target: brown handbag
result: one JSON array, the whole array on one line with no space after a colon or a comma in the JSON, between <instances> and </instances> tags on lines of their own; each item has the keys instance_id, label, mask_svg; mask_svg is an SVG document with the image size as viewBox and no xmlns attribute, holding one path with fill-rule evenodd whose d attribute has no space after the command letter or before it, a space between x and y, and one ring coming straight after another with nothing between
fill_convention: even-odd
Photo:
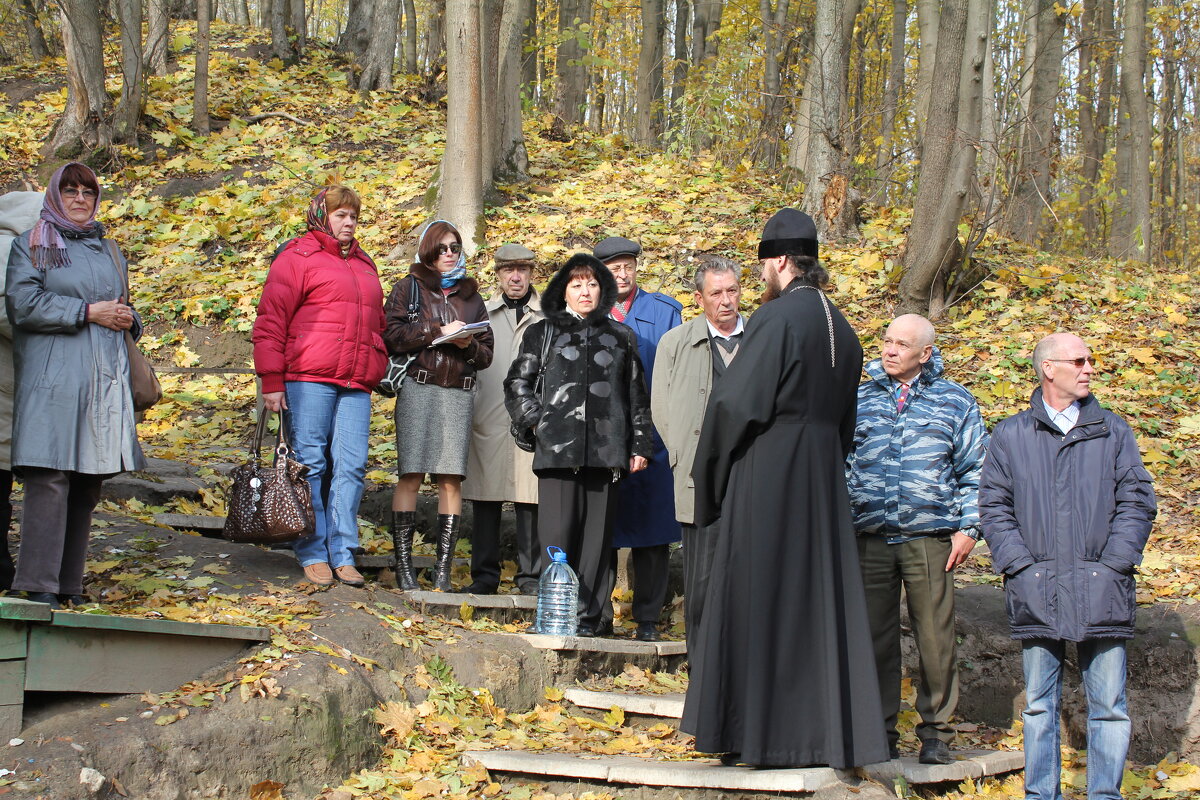
<instances>
[{"instance_id":1,"label":"brown handbag","mask_svg":"<svg viewBox=\"0 0 1200 800\"><path fill-rule=\"evenodd\" d=\"M281 418L275 450L276 458L273 466L263 466L260 457L261 445L269 412L264 409L259 418L249 460L235 469L232 474L233 481L227 499L227 514L222 536L229 541L259 544L274 544L290 542L313 534L316 529L310 484L305 477L310 468L289 457L290 452Z\"/></svg>"},{"instance_id":2,"label":"brown handbag","mask_svg":"<svg viewBox=\"0 0 1200 800\"><path fill-rule=\"evenodd\" d=\"M126 330L124 334L130 372L131 389L134 408L136 412L146 411L161 400L163 396L161 386L152 365L137 346L130 332ZM122 271L114 240L106 240L114 266L124 276L125 300L130 303L128 279L127 273Z\"/></svg>"}]
</instances>

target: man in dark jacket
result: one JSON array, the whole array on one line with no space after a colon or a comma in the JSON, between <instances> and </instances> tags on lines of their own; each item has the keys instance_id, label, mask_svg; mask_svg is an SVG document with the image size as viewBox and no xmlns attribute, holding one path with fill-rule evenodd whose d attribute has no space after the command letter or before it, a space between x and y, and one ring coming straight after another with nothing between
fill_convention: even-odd
<instances>
[{"instance_id":1,"label":"man in dark jacket","mask_svg":"<svg viewBox=\"0 0 1200 800\"><path fill-rule=\"evenodd\" d=\"M1027 798L1060 799L1059 713L1065 643L1075 641L1088 702L1088 793L1091 800L1118 798L1131 731L1125 696L1126 659L1125 641L1133 636L1136 604L1134 576L1157 511L1151 476L1144 468L1133 432L1123 420L1101 407L1089 389L1095 365L1087 345L1079 337L1061 332L1042 339L1032 355L1040 386L1032 395L1030 408L999 423L993 432L979 487L982 532L991 549L995 571L1004 576L1007 609L1013 638L1022 641L1026 692L1024 723Z\"/></svg>"},{"instance_id":2,"label":"man in dark jacket","mask_svg":"<svg viewBox=\"0 0 1200 800\"><path fill-rule=\"evenodd\" d=\"M919 658L920 681L916 701L921 763L950 763L954 732L951 721L959 696L954 617L954 569L966 560L978 537L978 483L985 452L986 433L976 400L967 389L945 376L933 326L925 317L909 313L891 322L884 336L881 357L866 366L867 379L858 388L858 411L853 450L847 462L847 476L891 756L899 757L897 723L900 704L901 666L900 594L903 587Z\"/></svg>"}]
</instances>

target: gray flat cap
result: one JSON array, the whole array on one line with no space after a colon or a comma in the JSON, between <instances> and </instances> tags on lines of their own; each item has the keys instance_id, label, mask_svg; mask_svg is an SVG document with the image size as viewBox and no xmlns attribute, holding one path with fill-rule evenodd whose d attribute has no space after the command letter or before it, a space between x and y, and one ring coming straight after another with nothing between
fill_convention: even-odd
<instances>
[{"instance_id":1,"label":"gray flat cap","mask_svg":"<svg viewBox=\"0 0 1200 800\"><path fill-rule=\"evenodd\" d=\"M609 237L597 243L593 251L594 256L603 263L620 256L631 256L635 258L641 254L641 248L638 243L623 237Z\"/></svg>"}]
</instances>

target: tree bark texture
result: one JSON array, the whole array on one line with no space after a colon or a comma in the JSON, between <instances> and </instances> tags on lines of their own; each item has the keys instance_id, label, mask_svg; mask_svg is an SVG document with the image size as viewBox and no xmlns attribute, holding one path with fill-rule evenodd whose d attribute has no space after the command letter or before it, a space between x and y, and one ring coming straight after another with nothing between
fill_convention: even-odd
<instances>
[{"instance_id":1,"label":"tree bark texture","mask_svg":"<svg viewBox=\"0 0 1200 800\"><path fill-rule=\"evenodd\" d=\"M1151 252L1152 226L1150 203L1151 176L1150 172L1151 140L1149 109L1145 85L1147 49L1147 16L1145 0L1125 0L1120 61L1120 107L1118 118L1116 193L1110 249L1111 257L1147 261Z\"/></svg>"},{"instance_id":2,"label":"tree bark texture","mask_svg":"<svg viewBox=\"0 0 1200 800\"><path fill-rule=\"evenodd\" d=\"M765 168L771 169L777 166L783 129L783 114L785 107L782 95L782 71L781 62L785 42L789 0L776 0L773 8L771 0L759 0L759 15L763 30L763 101L762 120L757 141L753 149L755 161Z\"/></svg>"},{"instance_id":3,"label":"tree bark texture","mask_svg":"<svg viewBox=\"0 0 1200 800\"><path fill-rule=\"evenodd\" d=\"M563 40L557 48L556 67L557 90L555 108L555 115L566 125L577 125L583 121L583 110L588 82L588 69L582 61L587 48L580 42L590 35L579 30L581 25L591 25L593 10L593 0L562 0L559 5L559 16L558 29Z\"/></svg>"},{"instance_id":4,"label":"tree bark texture","mask_svg":"<svg viewBox=\"0 0 1200 800\"><path fill-rule=\"evenodd\" d=\"M402 0L404 15L402 42L403 70L407 74L416 74L418 70L417 49L417 24L414 0Z\"/></svg>"},{"instance_id":5,"label":"tree bark texture","mask_svg":"<svg viewBox=\"0 0 1200 800\"><path fill-rule=\"evenodd\" d=\"M374 0L370 38L356 87L364 95L370 91L391 89L396 45L399 9L399 0Z\"/></svg>"},{"instance_id":6,"label":"tree bark texture","mask_svg":"<svg viewBox=\"0 0 1200 800\"><path fill-rule=\"evenodd\" d=\"M723 0L693 0L694 16L693 15L691 60L693 65L698 65L708 59L717 57L719 42L714 35L720 27L723 10Z\"/></svg>"},{"instance_id":7,"label":"tree bark texture","mask_svg":"<svg viewBox=\"0 0 1200 800\"><path fill-rule=\"evenodd\" d=\"M1022 134L1013 191L1005 218L1004 229L1013 238L1029 244L1034 244L1039 234L1044 209L1048 207L1051 200L1051 175L1056 146L1055 109L1058 95L1063 53L1064 16L1057 13L1055 0L1037 0L1038 6L1036 29L1037 41L1032 62L1024 62L1023 68L1031 77L1028 107L1022 126Z\"/></svg>"},{"instance_id":8,"label":"tree bark texture","mask_svg":"<svg viewBox=\"0 0 1200 800\"><path fill-rule=\"evenodd\" d=\"M875 199L879 202L886 202L889 196L889 181L894 168L893 142L900 95L904 80L904 64L908 8L907 0L893 0L889 63L883 96L881 120L881 141L876 160L876 172L878 187L875 192Z\"/></svg>"},{"instance_id":9,"label":"tree bark texture","mask_svg":"<svg viewBox=\"0 0 1200 800\"><path fill-rule=\"evenodd\" d=\"M433 0L428 25L426 37L426 65L425 72L431 76L436 76L445 66L446 35L444 24L444 20L446 13L446 0Z\"/></svg>"},{"instance_id":10,"label":"tree bark texture","mask_svg":"<svg viewBox=\"0 0 1200 800\"><path fill-rule=\"evenodd\" d=\"M915 313L936 317L942 309L930 307L931 290L936 280L942 279L957 259L960 251L957 228L967 193L964 186L950 187L957 150L971 146L960 138L958 131L961 82L969 0L945 0L942 5L937 36L938 48L935 54L929 101L929 117L926 121L918 190L906 244L903 276L899 289L898 314Z\"/></svg>"},{"instance_id":11,"label":"tree bark texture","mask_svg":"<svg viewBox=\"0 0 1200 800\"><path fill-rule=\"evenodd\" d=\"M691 24L688 0L675 0L675 16L673 34L674 47L673 51L674 65L671 83L668 118L666 124L668 128L677 128L682 125L676 117L680 113L679 106L684 97L689 70L688 33Z\"/></svg>"},{"instance_id":12,"label":"tree bark texture","mask_svg":"<svg viewBox=\"0 0 1200 800\"><path fill-rule=\"evenodd\" d=\"M168 74L168 62L167 55L169 32L168 0L147 0L147 34L144 57L146 68L152 75L161 76Z\"/></svg>"},{"instance_id":13,"label":"tree bark texture","mask_svg":"<svg viewBox=\"0 0 1200 800\"><path fill-rule=\"evenodd\" d=\"M479 6L476 0L446 0L447 105L447 136L441 171L442 180L439 217L453 222L458 228L463 240L464 250L470 255L476 251L483 236L483 217L482 178L483 160L481 126L480 46L479 37L480 25Z\"/></svg>"},{"instance_id":14,"label":"tree bark texture","mask_svg":"<svg viewBox=\"0 0 1200 800\"><path fill-rule=\"evenodd\" d=\"M49 150L58 158L76 158L94 166L96 161L106 161L112 141L112 103L104 87L105 78L100 10L97 0L60 0L60 20L67 65L67 99L64 111L52 134Z\"/></svg>"},{"instance_id":15,"label":"tree bark texture","mask_svg":"<svg viewBox=\"0 0 1200 800\"><path fill-rule=\"evenodd\" d=\"M844 28L841 18L846 4L840 0L817 3L814 24L814 47L807 80L813 84L811 96L810 132L805 172L806 186L803 207L815 220L820 240L825 242L858 237L857 221L858 193L850 184L844 145L844 133L841 117L846 86L843 81L843 51L847 44L843 38Z\"/></svg>"},{"instance_id":16,"label":"tree bark texture","mask_svg":"<svg viewBox=\"0 0 1200 800\"><path fill-rule=\"evenodd\" d=\"M1110 124L1113 61L1112 57L1113 23L1112 0L1085 0L1083 8L1081 38L1079 53L1079 86L1078 101L1080 152L1080 215L1086 243L1099 243L1102 239L1100 228L1100 216L1096 207L1095 190L1107 143Z\"/></svg>"},{"instance_id":17,"label":"tree bark texture","mask_svg":"<svg viewBox=\"0 0 1200 800\"><path fill-rule=\"evenodd\" d=\"M210 6L208 0L197 0L197 36L195 48L195 73L193 123L193 129L198 135L207 136L210 131L208 104L208 86L210 35Z\"/></svg>"},{"instance_id":18,"label":"tree bark texture","mask_svg":"<svg viewBox=\"0 0 1200 800\"><path fill-rule=\"evenodd\" d=\"M36 9L31 0L20 0L18 9L28 42L32 59L38 61L50 57L50 51L46 41Z\"/></svg>"},{"instance_id":19,"label":"tree bark texture","mask_svg":"<svg viewBox=\"0 0 1200 800\"><path fill-rule=\"evenodd\" d=\"M635 113L636 140L642 145L652 147L657 146L662 130L664 0L641 0L641 31L637 78L636 108Z\"/></svg>"},{"instance_id":20,"label":"tree bark texture","mask_svg":"<svg viewBox=\"0 0 1200 800\"><path fill-rule=\"evenodd\" d=\"M291 45L288 39L287 28L289 20L289 0L266 0L270 2L269 23L271 36L270 51L272 56L288 63L294 59Z\"/></svg>"},{"instance_id":21,"label":"tree bark texture","mask_svg":"<svg viewBox=\"0 0 1200 800\"><path fill-rule=\"evenodd\" d=\"M492 101L487 114L480 113L480 138L482 150L481 165L481 191L486 198L493 185L499 150L500 116L500 100L497 94L500 67L499 44L503 0L476 0L478 19L478 31L479 69L476 75L482 97L486 96Z\"/></svg>"},{"instance_id":22,"label":"tree bark texture","mask_svg":"<svg viewBox=\"0 0 1200 800\"><path fill-rule=\"evenodd\" d=\"M336 49L340 52L350 55L355 61L360 62L364 59L370 42L374 10L374 0L350 0L348 7L346 24L337 42Z\"/></svg>"},{"instance_id":23,"label":"tree bark texture","mask_svg":"<svg viewBox=\"0 0 1200 800\"><path fill-rule=\"evenodd\" d=\"M135 144L137 140L137 128L142 110L143 76L143 50L141 38L142 26L142 0L118 0L120 31L122 75L122 86L120 98L114 117L114 141Z\"/></svg>"},{"instance_id":24,"label":"tree bark texture","mask_svg":"<svg viewBox=\"0 0 1200 800\"><path fill-rule=\"evenodd\" d=\"M918 59L918 74L915 99L915 119L917 130L917 144L918 152L923 135L925 121L928 119L934 62L936 57L939 25L939 10L940 0L916 0L916 11L919 36Z\"/></svg>"},{"instance_id":25,"label":"tree bark texture","mask_svg":"<svg viewBox=\"0 0 1200 800\"><path fill-rule=\"evenodd\" d=\"M521 88L524 74L523 59L523 43L530 20L531 0L504 0L499 32L497 78L495 92L495 107L493 111L499 122L499 130L493 177L509 180L525 180L527 176L528 156L522 128L522 107Z\"/></svg>"},{"instance_id":26,"label":"tree bark texture","mask_svg":"<svg viewBox=\"0 0 1200 800\"><path fill-rule=\"evenodd\" d=\"M297 59L302 58L307 49L307 20L305 0L288 0L288 32L292 44L293 58Z\"/></svg>"}]
</instances>

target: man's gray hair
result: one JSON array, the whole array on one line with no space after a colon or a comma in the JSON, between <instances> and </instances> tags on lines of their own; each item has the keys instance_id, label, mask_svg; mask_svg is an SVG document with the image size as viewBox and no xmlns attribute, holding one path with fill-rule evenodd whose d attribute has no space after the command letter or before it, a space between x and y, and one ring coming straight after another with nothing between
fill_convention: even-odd
<instances>
[{"instance_id":1,"label":"man's gray hair","mask_svg":"<svg viewBox=\"0 0 1200 800\"><path fill-rule=\"evenodd\" d=\"M740 282L741 272L741 266L734 260L711 254L702 254L698 256L700 264L694 275L694 288L702 293L705 276L711 273L732 273Z\"/></svg>"},{"instance_id":2,"label":"man's gray hair","mask_svg":"<svg viewBox=\"0 0 1200 800\"><path fill-rule=\"evenodd\" d=\"M1032 357L1034 369L1039 383L1044 380L1044 376L1042 366L1042 362L1048 359L1055 357L1059 352L1058 344L1061 337L1056 333L1047 336L1040 340L1033 350Z\"/></svg>"}]
</instances>

